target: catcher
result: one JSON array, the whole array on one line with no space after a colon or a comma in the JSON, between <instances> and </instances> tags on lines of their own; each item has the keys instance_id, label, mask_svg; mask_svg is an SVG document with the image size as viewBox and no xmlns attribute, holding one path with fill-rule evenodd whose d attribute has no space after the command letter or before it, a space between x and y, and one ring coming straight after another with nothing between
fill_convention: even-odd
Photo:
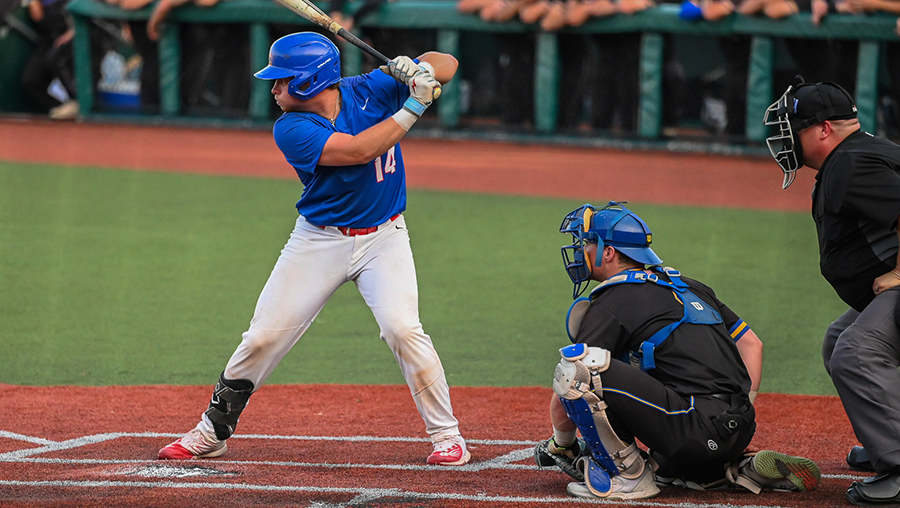
<instances>
[{"instance_id":1,"label":"catcher","mask_svg":"<svg viewBox=\"0 0 900 508\"><path fill-rule=\"evenodd\" d=\"M573 236L573 245L562 247L565 268L575 286L566 325L573 345L560 349L562 357L555 370L550 412L554 435L536 446L535 458L539 466L557 466L578 481L568 484L567 492L574 497L626 500L652 498L660 492L657 483L704 489L738 486L759 494L762 488L803 492L815 488L820 478L819 467L811 460L771 451L744 453L756 429L753 403L761 377L762 343L748 325L718 299L711 288L670 268L659 268L663 262L650 247L652 232L642 219L619 203L611 202L601 210L586 204L566 216L559 231ZM591 280L601 282L588 296L579 298ZM637 447L636 438L650 448L648 453Z\"/></svg>"}]
</instances>

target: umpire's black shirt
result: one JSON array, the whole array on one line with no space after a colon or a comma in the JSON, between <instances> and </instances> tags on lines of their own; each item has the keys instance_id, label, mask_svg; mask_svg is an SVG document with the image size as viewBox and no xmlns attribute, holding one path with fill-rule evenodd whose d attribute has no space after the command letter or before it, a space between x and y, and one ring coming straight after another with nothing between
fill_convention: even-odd
<instances>
[{"instance_id":1,"label":"umpire's black shirt","mask_svg":"<svg viewBox=\"0 0 900 508\"><path fill-rule=\"evenodd\" d=\"M833 287L842 300L856 310L861 311L874 299L873 284L876 278L888 272L895 267L898 245L896 226L900 209L900 146L890 141L858 130L847 137L826 158L817 174L813 195L812 215L816 223L820 254L820 269L823 276Z\"/></svg>"}]
</instances>

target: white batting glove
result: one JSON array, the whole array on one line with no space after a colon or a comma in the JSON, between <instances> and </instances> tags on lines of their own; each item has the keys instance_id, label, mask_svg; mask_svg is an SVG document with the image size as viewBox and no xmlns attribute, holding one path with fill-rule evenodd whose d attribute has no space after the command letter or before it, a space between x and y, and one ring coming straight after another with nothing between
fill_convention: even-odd
<instances>
[{"instance_id":1,"label":"white batting glove","mask_svg":"<svg viewBox=\"0 0 900 508\"><path fill-rule=\"evenodd\" d=\"M407 85L414 75L422 71L422 69L415 63L413 59L407 56L398 56L390 61L386 65L381 67L383 71L390 75L400 82Z\"/></svg>"},{"instance_id":2,"label":"white batting glove","mask_svg":"<svg viewBox=\"0 0 900 508\"><path fill-rule=\"evenodd\" d=\"M410 96L404 104L404 108L414 114L418 117L422 115L427 107L431 105L435 96L440 94L440 83L428 72L421 71L413 76L409 84Z\"/></svg>"}]
</instances>

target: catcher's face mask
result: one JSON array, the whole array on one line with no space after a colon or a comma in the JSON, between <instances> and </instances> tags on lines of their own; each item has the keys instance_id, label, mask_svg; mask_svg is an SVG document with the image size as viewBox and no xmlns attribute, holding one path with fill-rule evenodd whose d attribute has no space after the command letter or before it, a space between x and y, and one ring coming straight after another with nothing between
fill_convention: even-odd
<instances>
[{"instance_id":1,"label":"catcher's face mask","mask_svg":"<svg viewBox=\"0 0 900 508\"><path fill-rule=\"evenodd\" d=\"M603 243L596 232L590 231L592 217L596 213L596 209L588 203L569 213L564 219L560 228L561 233L572 235L573 241L572 245L561 247L565 270L575 286L573 290L573 299L581 295L588 286L593 268L584 251L585 243L598 243L598 251L602 251Z\"/></svg>"},{"instance_id":2,"label":"catcher's face mask","mask_svg":"<svg viewBox=\"0 0 900 508\"><path fill-rule=\"evenodd\" d=\"M767 138L766 142L771 154L784 172L783 189L787 189L795 179L796 172L802 165L802 148L791 127L791 111L794 101L790 85L783 95L776 102L769 106L765 113L764 122L765 126L776 126L778 130L777 134Z\"/></svg>"}]
</instances>

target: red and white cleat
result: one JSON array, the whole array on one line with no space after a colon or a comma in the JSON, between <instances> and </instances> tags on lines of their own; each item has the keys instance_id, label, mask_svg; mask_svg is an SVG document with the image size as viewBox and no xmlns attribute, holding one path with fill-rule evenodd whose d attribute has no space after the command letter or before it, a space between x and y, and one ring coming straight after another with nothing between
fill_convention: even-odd
<instances>
[{"instance_id":1,"label":"red and white cleat","mask_svg":"<svg viewBox=\"0 0 900 508\"><path fill-rule=\"evenodd\" d=\"M207 438L200 429L195 428L182 437L159 450L158 458L165 460L186 460L202 458L211 458L223 455L228 449L225 441L212 438Z\"/></svg>"},{"instance_id":2,"label":"red and white cleat","mask_svg":"<svg viewBox=\"0 0 900 508\"><path fill-rule=\"evenodd\" d=\"M469 462L471 455L467 450L465 442L462 437L457 435L434 443L433 453L427 458L427 463L431 465L454 466L464 465Z\"/></svg>"}]
</instances>

